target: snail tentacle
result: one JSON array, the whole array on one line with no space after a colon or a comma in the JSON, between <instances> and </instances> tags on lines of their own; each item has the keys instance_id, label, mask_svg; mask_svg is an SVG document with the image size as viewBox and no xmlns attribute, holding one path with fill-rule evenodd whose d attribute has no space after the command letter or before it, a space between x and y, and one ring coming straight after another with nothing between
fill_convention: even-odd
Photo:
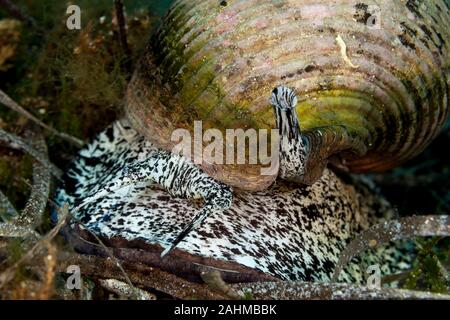
<instances>
[{"instance_id":1,"label":"snail tentacle","mask_svg":"<svg viewBox=\"0 0 450 320\"><path fill-rule=\"evenodd\" d=\"M203 221L209 216L214 213L218 213L222 210L228 209L227 207L219 209L214 205L210 204L206 204L195 216L191 223L188 224L185 228L176 238L171 245L166 248L161 254L161 258L165 256L173 250L190 232L200 226Z\"/></svg>"},{"instance_id":2,"label":"snail tentacle","mask_svg":"<svg viewBox=\"0 0 450 320\"><path fill-rule=\"evenodd\" d=\"M274 89L272 93L271 102L274 108L277 127L280 132L280 163L279 177L283 179L297 182L301 182L305 172L305 168L308 156L308 144L301 132L298 117L295 108L297 104L297 98L293 89L281 86Z\"/></svg>"}]
</instances>

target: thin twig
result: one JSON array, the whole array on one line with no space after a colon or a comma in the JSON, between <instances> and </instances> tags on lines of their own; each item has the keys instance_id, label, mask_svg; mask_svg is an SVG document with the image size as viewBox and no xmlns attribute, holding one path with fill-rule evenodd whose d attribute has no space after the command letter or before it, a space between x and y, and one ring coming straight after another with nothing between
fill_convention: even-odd
<instances>
[{"instance_id":1,"label":"thin twig","mask_svg":"<svg viewBox=\"0 0 450 320\"><path fill-rule=\"evenodd\" d=\"M389 243L391 241L414 238L414 237L439 236L445 237L450 235L450 220L449 216L430 216L418 216L406 217L396 220L389 221L375 226L357 236L346 248L341 254L332 278L332 282L336 282L340 273L347 264L356 256L365 251L374 247Z\"/></svg>"},{"instance_id":2,"label":"thin twig","mask_svg":"<svg viewBox=\"0 0 450 320\"><path fill-rule=\"evenodd\" d=\"M211 290L207 285L194 283L185 280L174 275L146 265L141 263L123 261L123 266L124 269L134 284L147 288L151 288L179 299L225 299L226 297ZM123 272L118 268L116 263L110 259L97 256L91 256L64 252L60 252L58 260L59 262L57 269L61 272L66 272L67 267L71 265L78 265L85 276L104 278L113 278L119 280L124 280Z\"/></svg>"},{"instance_id":3,"label":"thin twig","mask_svg":"<svg viewBox=\"0 0 450 320\"><path fill-rule=\"evenodd\" d=\"M32 237L34 241L35 240L40 238L39 234L32 229L25 226L19 226L12 223L0 223L0 237L9 238L27 238Z\"/></svg>"},{"instance_id":4,"label":"thin twig","mask_svg":"<svg viewBox=\"0 0 450 320\"><path fill-rule=\"evenodd\" d=\"M119 37L119 42L125 57L125 59L123 63L123 67L126 74L126 78L129 79L131 74L132 65L131 50L128 44L127 36L126 23L124 9L123 0L114 0L115 9L115 13L118 25L119 31L118 29Z\"/></svg>"},{"instance_id":5,"label":"thin twig","mask_svg":"<svg viewBox=\"0 0 450 320\"><path fill-rule=\"evenodd\" d=\"M82 148L85 143L79 139L65 133L60 132L44 123L22 107L8 96L8 95L0 89L0 103L4 104L7 107L17 112L33 122L57 136Z\"/></svg>"},{"instance_id":6,"label":"thin twig","mask_svg":"<svg viewBox=\"0 0 450 320\"><path fill-rule=\"evenodd\" d=\"M73 220L81 226L90 232L98 242L99 244L111 259L114 260L118 268L121 270L126 281L130 287L134 287L129 277L122 266L119 260L115 257L113 253L103 242L96 234L91 231L80 221L73 215L69 213L68 213ZM60 213L61 215L60 209L57 204L50 199L49 200L49 201L54 207L57 212L58 216L58 221L60 218ZM136 296L138 296L138 292L136 292Z\"/></svg>"},{"instance_id":7,"label":"thin twig","mask_svg":"<svg viewBox=\"0 0 450 320\"><path fill-rule=\"evenodd\" d=\"M231 287L249 295L254 299L261 300L368 300L403 299L450 300L450 295L432 293L417 291L387 288L375 289L348 284L338 283L321 283L299 282L258 282L256 283L249 283L231 284Z\"/></svg>"},{"instance_id":8,"label":"thin twig","mask_svg":"<svg viewBox=\"0 0 450 320\"><path fill-rule=\"evenodd\" d=\"M126 27L126 23L125 18L123 1L121 0L114 0L115 8L115 12L118 24L119 30L119 37L122 49L126 56L129 57L131 53L130 49L128 45Z\"/></svg>"},{"instance_id":9,"label":"thin twig","mask_svg":"<svg viewBox=\"0 0 450 320\"><path fill-rule=\"evenodd\" d=\"M127 283L130 287L134 287L132 282L122 265L119 259L115 257L111 249L107 247L99 237L80 222L79 223L77 219L77 222L92 234L97 241L110 258L115 262L117 266L123 274L124 277ZM138 292L136 292L136 296L140 296Z\"/></svg>"},{"instance_id":10,"label":"thin twig","mask_svg":"<svg viewBox=\"0 0 450 320\"><path fill-rule=\"evenodd\" d=\"M137 300L156 300L156 296L141 289L137 288L133 286L131 287L126 283L123 282L116 279L100 279L99 282L101 286L107 290L117 294L122 297L131 298L136 298L136 293L138 293Z\"/></svg>"}]
</instances>

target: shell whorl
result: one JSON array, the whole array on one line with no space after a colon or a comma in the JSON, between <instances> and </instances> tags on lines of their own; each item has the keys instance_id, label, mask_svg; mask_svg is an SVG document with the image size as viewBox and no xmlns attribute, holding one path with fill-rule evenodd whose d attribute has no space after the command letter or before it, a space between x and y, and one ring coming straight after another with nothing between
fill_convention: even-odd
<instances>
[{"instance_id":1,"label":"shell whorl","mask_svg":"<svg viewBox=\"0 0 450 320\"><path fill-rule=\"evenodd\" d=\"M448 99L450 19L448 6L441 0L432 1L394 0L370 1L288 0L284 1L252 0L229 0L224 7L218 0L180 0L175 2L152 41L147 55L133 77L128 91L126 111L134 127L163 147L170 147L170 133L174 128L190 126L194 120L208 121L208 126L220 129L231 128L274 128L274 119L268 98L273 88L281 85L294 88L299 100L297 111L302 129L312 145L306 182L315 181L330 158L337 154L340 162L354 172L380 171L394 167L421 152L438 133L449 115ZM251 170L214 167L208 172L228 183L249 189L258 189L272 182ZM381 28L368 27L372 4L381 10Z\"/></svg>"}]
</instances>

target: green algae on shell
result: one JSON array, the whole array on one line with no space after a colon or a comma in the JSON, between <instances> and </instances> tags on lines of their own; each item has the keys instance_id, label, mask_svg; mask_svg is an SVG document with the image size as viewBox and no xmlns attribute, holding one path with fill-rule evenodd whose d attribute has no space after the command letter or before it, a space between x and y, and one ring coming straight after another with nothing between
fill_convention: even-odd
<instances>
[{"instance_id":1,"label":"green algae on shell","mask_svg":"<svg viewBox=\"0 0 450 320\"><path fill-rule=\"evenodd\" d=\"M396 166L420 153L438 133L448 116L448 92L450 20L446 3L442 1L365 1L289 0L283 1L229 0L225 6L214 0L180 0L175 2L149 46L130 83L127 94L126 113L134 127L159 146L170 150L174 146L170 136L177 127L192 130L194 121L202 120L205 128L215 128L221 130L241 128L270 129L275 127L275 119L268 99L273 88L282 85L295 88L299 99L297 109L301 128L310 143L310 154L304 183L314 183L330 159L355 172L382 171ZM217 179L234 186L249 190L263 189L273 182L274 176L261 176L260 165L218 165L203 162L202 168ZM380 11L380 27L367 26L374 4ZM343 55L339 37L347 48Z\"/></svg>"}]
</instances>

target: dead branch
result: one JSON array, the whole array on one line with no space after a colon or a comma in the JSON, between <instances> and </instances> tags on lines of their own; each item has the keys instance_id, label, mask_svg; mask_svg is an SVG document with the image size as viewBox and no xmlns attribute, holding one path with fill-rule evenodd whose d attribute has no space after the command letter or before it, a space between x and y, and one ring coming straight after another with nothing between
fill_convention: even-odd
<instances>
[{"instance_id":1,"label":"dead branch","mask_svg":"<svg viewBox=\"0 0 450 320\"><path fill-rule=\"evenodd\" d=\"M439 236L445 237L450 235L450 221L449 216L431 216L414 216L401 218L397 220L388 221L373 227L357 236L346 248L341 254L332 278L332 282L336 282L341 271L354 257L367 250L393 241L404 239L408 239L416 237Z\"/></svg>"},{"instance_id":2,"label":"dead branch","mask_svg":"<svg viewBox=\"0 0 450 320\"><path fill-rule=\"evenodd\" d=\"M385 288L372 290L366 287L362 287L353 285L336 283L319 283L297 282L262 282L258 283L248 283L232 284L231 287L244 293L250 294L252 298L259 300L346 300L403 299L450 300L450 295L430 293L425 292Z\"/></svg>"},{"instance_id":3,"label":"dead branch","mask_svg":"<svg viewBox=\"0 0 450 320\"><path fill-rule=\"evenodd\" d=\"M4 104L7 107L15 111L41 127L52 133L57 136L82 148L85 143L79 139L65 133L60 132L44 123L29 112L13 100L4 92L0 89L0 103Z\"/></svg>"},{"instance_id":4,"label":"dead branch","mask_svg":"<svg viewBox=\"0 0 450 320\"><path fill-rule=\"evenodd\" d=\"M210 290L207 285L202 284L192 283L169 273L164 272L158 269L139 263L122 261L123 268L128 275L134 286L152 289L165 293L179 299L225 299L226 297ZM124 276L122 271L112 259L93 256L81 255L61 252L58 261L59 261L58 268L59 272L65 272L70 265L76 265L80 267L82 275L91 277L110 278L125 281Z\"/></svg>"},{"instance_id":5,"label":"dead branch","mask_svg":"<svg viewBox=\"0 0 450 320\"><path fill-rule=\"evenodd\" d=\"M156 296L141 289L133 287L130 287L127 283L114 279L102 279L98 281L102 287L111 292L115 293L120 296L123 297L140 300L156 300ZM136 292L139 293L136 298Z\"/></svg>"},{"instance_id":6,"label":"dead branch","mask_svg":"<svg viewBox=\"0 0 450 320\"><path fill-rule=\"evenodd\" d=\"M28 227L24 226L19 226L12 223L0 223L0 237L9 238L33 238L29 240L36 240L40 238L40 235L32 229Z\"/></svg>"},{"instance_id":7,"label":"dead branch","mask_svg":"<svg viewBox=\"0 0 450 320\"><path fill-rule=\"evenodd\" d=\"M20 227L26 227L30 229L35 229L40 223L49 198L51 176L49 168L44 166L36 160L33 164L33 184L31 189L31 193L24 208L19 216L17 216L12 223ZM44 139L39 133L33 134L29 132L28 134L31 147L35 150L40 153L40 158L44 160L44 162L49 163L47 152L47 147Z\"/></svg>"}]
</instances>

